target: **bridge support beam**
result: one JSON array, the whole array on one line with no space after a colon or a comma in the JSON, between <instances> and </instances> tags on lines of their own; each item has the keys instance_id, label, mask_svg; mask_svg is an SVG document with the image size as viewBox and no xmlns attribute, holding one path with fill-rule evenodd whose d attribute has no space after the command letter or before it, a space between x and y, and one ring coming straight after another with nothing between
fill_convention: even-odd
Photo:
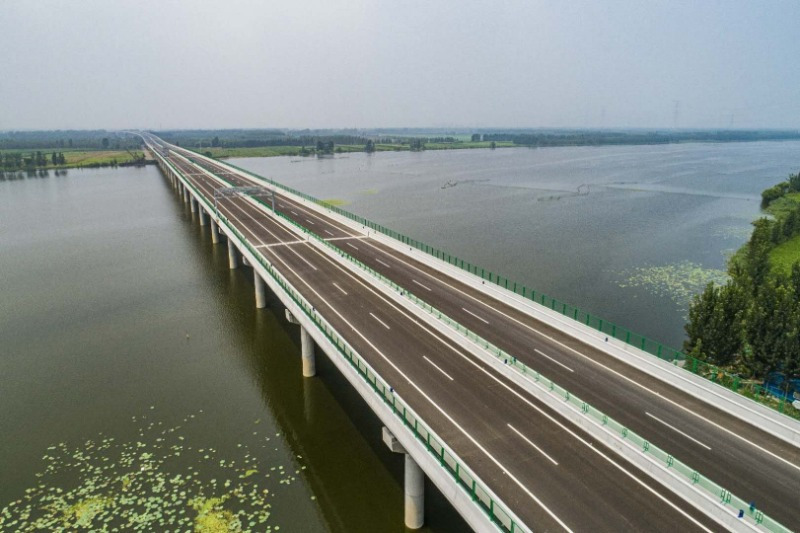
<instances>
[{"instance_id":1,"label":"bridge support beam","mask_svg":"<svg viewBox=\"0 0 800 533\"><path fill-rule=\"evenodd\" d=\"M208 221L208 215L205 211L205 210L202 206L198 206L199 218L199 222L200 226L203 226L207 225Z\"/></svg>"},{"instance_id":2,"label":"bridge support beam","mask_svg":"<svg viewBox=\"0 0 800 533\"><path fill-rule=\"evenodd\" d=\"M218 226L216 222L212 219L210 221L211 231L212 243L215 244L219 243L220 239L220 234Z\"/></svg>"},{"instance_id":3,"label":"bridge support beam","mask_svg":"<svg viewBox=\"0 0 800 533\"><path fill-rule=\"evenodd\" d=\"M256 308L262 308L266 307L266 286L265 282L260 275L258 271L254 270L255 294Z\"/></svg>"},{"instance_id":4,"label":"bridge support beam","mask_svg":"<svg viewBox=\"0 0 800 533\"><path fill-rule=\"evenodd\" d=\"M315 344L313 339L306 329L304 328L288 309L285 311L287 320L291 323L300 325L302 362L303 374L304 377L312 377L316 375L315 358Z\"/></svg>"},{"instance_id":5,"label":"bridge support beam","mask_svg":"<svg viewBox=\"0 0 800 533\"><path fill-rule=\"evenodd\" d=\"M190 194L191 210L192 214L193 213L197 212L198 208L198 203L196 199L193 195Z\"/></svg>"},{"instance_id":6,"label":"bridge support beam","mask_svg":"<svg viewBox=\"0 0 800 533\"><path fill-rule=\"evenodd\" d=\"M239 264L239 253L232 239L228 239L229 268L234 269L238 268Z\"/></svg>"},{"instance_id":7,"label":"bridge support beam","mask_svg":"<svg viewBox=\"0 0 800 533\"><path fill-rule=\"evenodd\" d=\"M405 526L410 529L420 529L424 523L424 473L421 468L407 452L388 428L382 427L382 433L383 441L392 452L405 454L404 475L404 508Z\"/></svg>"}]
</instances>

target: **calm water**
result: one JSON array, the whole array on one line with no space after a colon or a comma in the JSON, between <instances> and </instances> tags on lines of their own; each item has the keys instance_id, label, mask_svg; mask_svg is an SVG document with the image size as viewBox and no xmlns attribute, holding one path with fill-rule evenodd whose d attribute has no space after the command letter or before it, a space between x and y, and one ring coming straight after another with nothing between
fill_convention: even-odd
<instances>
[{"instance_id":1,"label":"calm water","mask_svg":"<svg viewBox=\"0 0 800 533\"><path fill-rule=\"evenodd\" d=\"M344 208L469 261L677 348L684 338L683 324L690 295L723 274L726 256L745 242L751 229L750 222L759 216L760 192L800 168L800 143L796 142L685 145L441 151L341 155L333 159L269 158L231 160L236 164L323 199L338 199L347 202Z\"/></svg>"},{"instance_id":2,"label":"calm water","mask_svg":"<svg viewBox=\"0 0 800 533\"><path fill-rule=\"evenodd\" d=\"M301 378L298 331L285 322L280 304L274 297L266 310L254 309L252 270L228 271L225 246L212 247L207 228L200 228L154 167L144 169L72 170L67 175L0 183L0 530L15 531L39 518L47 530L61 524L61 517L97 528L106 521L127 531L137 519L149 530L191 527L196 518L208 526L234 518L213 509L214 500L239 517L244 528L287 531L402 531L402 457L388 452L380 439L380 424L325 358L318 359L319 378ZM429 488L429 531L462 531L465 526L442 497ZM30 518L17 522L27 509L36 509L51 504L53 513L34 512Z\"/></svg>"}]
</instances>

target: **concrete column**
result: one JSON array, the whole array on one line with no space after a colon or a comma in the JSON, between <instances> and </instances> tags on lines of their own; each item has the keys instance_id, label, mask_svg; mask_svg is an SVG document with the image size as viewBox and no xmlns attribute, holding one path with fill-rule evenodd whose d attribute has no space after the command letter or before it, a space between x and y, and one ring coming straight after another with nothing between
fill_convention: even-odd
<instances>
[{"instance_id":1,"label":"concrete column","mask_svg":"<svg viewBox=\"0 0 800 533\"><path fill-rule=\"evenodd\" d=\"M230 238L228 241L229 263L229 269L236 269L239 265L239 253L233 241Z\"/></svg>"},{"instance_id":2,"label":"concrete column","mask_svg":"<svg viewBox=\"0 0 800 533\"><path fill-rule=\"evenodd\" d=\"M388 428L382 427L382 435L384 442L391 451L404 454L404 508L405 526L410 529L419 529L424 523L424 472L405 449L397 440L395 436L390 432Z\"/></svg>"},{"instance_id":3,"label":"concrete column","mask_svg":"<svg viewBox=\"0 0 800 533\"><path fill-rule=\"evenodd\" d=\"M216 222L212 219L211 218L210 223L211 229L212 243L215 244L219 243L220 239L220 234L218 226Z\"/></svg>"},{"instance_id":4,"label":"concrete column","mask_svg":"<svg viewBox=\"0 0 800 533\"><path fill-rule=\"evenodd\" d=\"M197 212L198 208L198 203L196 199L193 195L190 195L191 207L191 212L193 213Z\"/></svg>"},{"instance_id":5,"label":"concrete column","mask_svg":"<svg viewBox=\"0 0 800 533\"><path fill-rule=\"evenodd\" d=\"M251 266L247 258L243 255L242 256L242 264L245 266Z\"/></svg>"},{"instance_id":6,"label":"concrete column","mask_svg":"<svg viewBox=\"0 0 800 533\"><path fill-rule=\"evenodd\" d=\"M316 375L314 347L315 348L313 339L306 329L301 326L301 339L302 361L302 369L304 377L312 377Z\"/></svg>"},{"instance_id":7,"label":"concrete column","mask_svg":"<svg viewBox=\"0 0 800 533\"><path fill-rule=\"evenodd\" d=\"M424 474L422 470L410 455L405 453L405 474L404 478L405 488L404 494L405 516L405 526L411 529L417 529L421 528L424 522Z\"/></svg>"},{"instance_id":8,"label":"concrete column","mask_svg":"<svg viewBox=\"0 0 800 533\"><path fill-rule=\"evenodd\" d=\"M202 206L198 206L199 218L199 222L200 226L204 226L207 225L208 221L208 216L203 207Z\"/></svg>"},{"instance_id":9,"label":"concrete column","mask_svg":"<svg viewBox=\"0 0 800 533\"><path fill-rule=\"evenodd\" d=\"M308 332L293 315L287 308L285 312L287 320L291 323L300 325L301 341L301 347L303 374L304 377L312 377L316 375L315 363L314 342L312 337Z\"/></svg>"},{"instance_id":10,"label":"concrete column","mask_svg":"<svg viewBox=\"0 0 800 533\"><path fill-rule=\"evenodd\" d=\"M262 308L266 307L266 286L265 282L260 275L258 271L254 270L255 294L256 308Z\"/></svg>"}]
</instances>

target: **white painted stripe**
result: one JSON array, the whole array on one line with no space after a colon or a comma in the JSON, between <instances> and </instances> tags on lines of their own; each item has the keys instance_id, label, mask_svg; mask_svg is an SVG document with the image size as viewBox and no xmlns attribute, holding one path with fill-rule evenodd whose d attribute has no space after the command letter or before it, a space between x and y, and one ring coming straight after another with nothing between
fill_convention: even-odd
<instances>
[{"instance_id":1,"label":"white painted stripe","mask_svg":"<svg viewBox=\"0 0 800 533\"><path fill-rule=\"evenodd\" d=\"M331 232L327 230L323 230L326 231L324 232L331 236L335 235Z\"/></svg>"},{"instance_id":2,"label":"white painted stripe","mask_svg":"<svg viewBox=\"0 0 800 533\"><path fill-rule=\"evenodd\" d=\"M381 324L387 329L391 329L388 325L371 312L369 314L377 321Z\"/></svg>"},{"instance_id":3,"label":"white painted stripe","mask_svg":"<svg viewBox=\"0 0 800 533\"><path fill-rule=\"evenodd\" d=\"M354 332L397 372L424 398L465 436L532 499L551 517L568 532L573 531L531 491L482 445L460 425L407 375L366 336L357 329L303 278L298 275L298 280L323 302ZM347 270L341 265L328 257L318 250L314 249L316 253L395 309L402 315L416 322L413 317ZM464 354L447 344L454 352L503 385L513 391L513 390ZM434 331L420 324L421 329L438 338ZM291 270L291 266L278 256L277 261L281 262L285 267ZM653 489L646 486L644 487L669 503ZM681 513L689 517L683 510L673 505ZM592 447L588 442L581 440L586 446ZM546 416L555 421L552 417L540 410ZM606 457L610 461L619 468L621 467ZM522 396L518 395L529 404ZM564 425L558 424L566 429Z\"/></svg>"},{"instance_id":4,"label":"white painted stripe","mask_svg":"<svg viewBox=\"0 0 800 533\"><path fill-rule=\"evenodd\" d=\"M289 245L296 244L302 244L306 242L307 241L302 241L299 240L295 241L290 241L268 244L264 244L255 246L255 248L269 248L279 246Z\"/></svg>"},{"instance_id":5,"label":"white painted stripe","mask_svg":"<svg viewBox=\"0 0 800 533\"><path fill-rule=\"evenodd\" d=\"M383 261L379 259L376 259L379 263L389 268L391 268L391 266Z\"/></svg>"},{"instance_id":6,"label":"white painted stripe","mask_svg":"<svg viewBox=\"0 0 800 533\"><path fill-rule=\"evenodd\" d=\"M337 289L343 293L343 294L348 295L348 293L343 289L335 282L333 282L333 284Z\"/></svg>"},{"instance_id":7,"label":"white painted stripe","mask_svg":"<svg viewBox=\"0 0 800 533\"><path fill-rule=\"evenodd\" d=\"M327 242L345 240L350 240L367 239L367 237L365 236L345 236L341 237L336 237L325 239L326 241Z\"/></svg>"},{"instance_id":8,"label":"white painted stripe","mask_svg":"<svg viewBox=\"0 0 800 533\"><path fill-rule=\"evenodd\" d=\"M455 379L451 377L451 376L435 363L428 358L428 357L423 355L423 358L443 374L452 381Z\"/></svg>"},{"instance_id":9,"label":"white painted stripe","mask_svg":"<svg viewBox=\"0 0 800 533\"><path fill-rule=\"evenodd\" d=\"M646 415L667 427L708 450L711 450L711 448L705 444L694 438L670 424L660 419L648 412L645 412Z\"/></svg>"},{"instance_id":10,"label":"white painted stripe","mask_svg":"<svg viewBox=\"0 0 800 533\"><path fill-rule=\"evenodd\" d=\"M541 454L554 464L554 465L558 466L558 462L556 461L546 453L534 443L519 431L510 424L507 424L507 426Z\"/></svg>"},{"instance_id":11,"label":"white painted stripe","mask_svg":"<svg viewBox=\"0 0 800 533\"><path fill-rule=\"evenodd\" d=\"M463 312L464 311L488 325L489 323L488 321L472 312L462 307Z\"/></svg>"},{"instance_id":12,"label":"white painted stripe","mask_svg":"<svg viewBox=\"0 0 800 533\"><path fill-rule=\"evenodd\" d=\"M414 279L412 279L412 282L421 287L429 291L431 291L431 289L430 288Z\"/></svg>"},{"instance_id":13,"label":"white painted stripe","mask_svg":"<svg viewBox=\"0 0 800 533\"><path fill-rule=\"evenodd\" d=\"M346 244L351 247L357 250L359 249L351 243L347 242Z\"/></svg>"},{"instance_id":14,"label":"white painted stripe","mask_svg":"<svg viewBox=\"0 0 800 533\"><path fill-rule=\"evenodd\" d=\"M544 357L559 365L567 370L571 372L574 372L574 370L559 361L548 355L537 349L534 349L535 352Z\"/></svg>"},{"instance_id":15,"label":"white painted stripe","mask_svg":"<svg viewBox=\"0 0 800 533\"><path fill-rule=\"evenodd\" d=\"M297 212L293 210L289 211L294 215L299 216Z\"/></svg>"},{"instance_id":16,"label":"white painted stripe","mask_svg":"<svg viewBox=\"0 0 800 533\"><path fill-rule=\"evenodd\" d=\"M442 284L455 291L496 312L502 316L516 323L572 352L613 373L625 380L682 410L689 414L746 443L793 468L800 471L800 464L796 464L749 440L745 437L711 420L683 405L645 386L598 361L561 342L530 325L495 308L478 298L460 289L445 281L434 276L399 257L391 256L395 261L402 263L435 281ZM366 244L378 251L389 255L388 253L367 240ZM443 275L450 277L449 275L442 272ZM532 321L537 319L530 317Z\"/></svg>"},{"instance_id":17,"label":"white painted stripe","mask_svg":"<svg viewBox=\"0 0 800 533\"><path fill-rule=\"evenodd\" d=\"M315 222L307 218L306 217L306 221L310 223L311 225L315 225Z\"/></svg>"},{"instance_id":18,"label":"white painted stripe","mask_svg":"<svg viewBox=\"0 0 800 533\"><path fill-rule=\"evenodd\" d=\"M323 302L349 327L371 347L383 359L392 367L438 411L457 428L522 490L538 504L541 508L567 531L571 531L561 519L557 516L530 490L472 436L406 375L402 372L392 360L384 354L363 334L358 330L303 278L298 275L298 280ZM454 348L449 344L445 344L459 356L505 388L512 394L519 398L587 447L610 463L645 489L653 494L704 531L711 531L675 504L659 493L653 488L636 477L615 461L597 449L590 443L518 392L480 365L469 356ZM401 314L417 323L412 316L397 306L342 266L325 255L320 251L312 248L317 254L393 307ZM291 266L281 257L276 256L276 260L291 271ZM426 326L419 324L422 329L436 337L440 335Z\"/></svg>"}]
</instances>

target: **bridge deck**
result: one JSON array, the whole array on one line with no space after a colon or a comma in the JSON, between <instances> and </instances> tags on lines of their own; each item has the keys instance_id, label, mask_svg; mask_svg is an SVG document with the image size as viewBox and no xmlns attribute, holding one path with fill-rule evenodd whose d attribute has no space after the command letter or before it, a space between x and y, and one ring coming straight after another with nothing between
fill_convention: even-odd
<instances>
[{"instance_id":1,"label":"bridge deck","mask_svg":"<svg viewBox=\"0 0 800 533\"><path fill-rule=\"evenodd\" d=\"M561 422L544 405L489 366L427 326L338 263L305 242L241 197L219 200L219 209L248 238L349 342L392 385L398 393L498 495L524 522L537 529L682 531L719 528L706 517L686 508L682 501L615 457L612 451L592 443L592 437ZM191 174L190 179L213 204L213 190L221 185L206 175L200 175L177 157L172 163ZM368 240L339 227L330 229L334 239L349 237L340 243L350 243L359 248Z\"/></svg>"},{"instance_id":2,"label":"bridge deck","mask_svg":"<svg viewBox=\"0 0 800 533\"><path fill-rule=\"evenodd\" d=\"M440 271L395 250L372 238L366 238L358 244L345 242L337 243L344 251L418 296L463 325L545 375L653 443L746 500L754 502L766 513L793 530L800 530L800 508L797 504L800 485L800 450L711 405L578 340ZM336 220L278 193L275 209L318 235L334 237L361 237L365 236ZM222 164L197 159L197 163L232 183L252 183Z\"/></svg>"}]
</instances>

